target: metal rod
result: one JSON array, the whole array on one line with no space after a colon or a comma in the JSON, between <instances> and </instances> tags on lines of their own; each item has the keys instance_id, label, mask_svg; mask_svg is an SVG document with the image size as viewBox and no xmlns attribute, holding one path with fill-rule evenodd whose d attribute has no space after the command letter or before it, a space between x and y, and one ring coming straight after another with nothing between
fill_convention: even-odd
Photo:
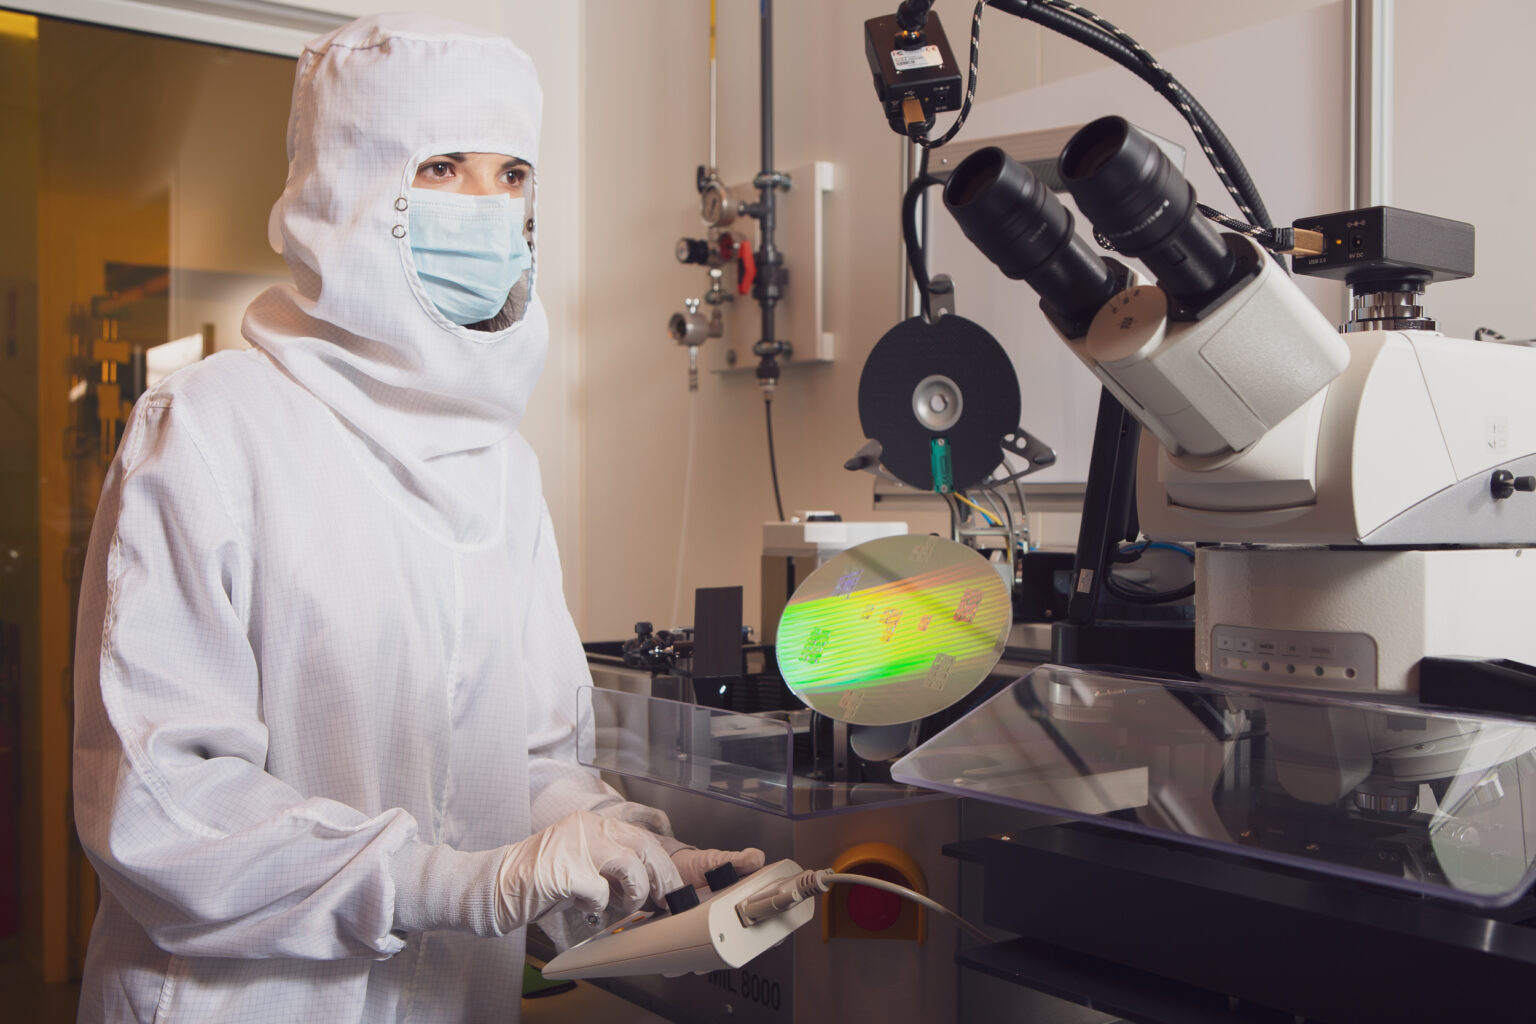
<instances>
[{"instance_id":1,"label":"metal rod","mask_svg":"<svg viewBox=\"0 0 1536 1024\"><path fill-rule=\"evenodd\" d=\"M1354 51L1352 55L1354 104L1351 112L1353 172L1351 208L1389 204L1392 199L1391 161L1392 157L1394 8L1390 0L1356 0L1353 12Z\"/></svg>"},{"instance_id":2,"label":"metal rod","mask_svg":"<svg viewBox=\"0 0 1536 1024\"><path fill-rule=\"evenodd\" d=\"M709 162L708 166L710 173L715 173L718 167L717 156L717 73L716 50L716 0L710 0L709 25Z\"/></svg>"},{"instance_id":3,"label":"metal rod","mask_svg":"<svg viewBox=\"0 0 1536 1024\"><path fill-rule=\"evenodd\" d=\"M761 0L760 17L761 136L762 170L765 175L773 171L773 142L772 65L773 55L772 0ZM771 186L763 189L766 201L773 195ZM772 204L767 201L768 212L772 210Z\"/></svg>"},{"instance_id":4,"label":"metal rod","mask_svg":"<svg viewBox=\"0 0 1536 1024\"><path fill-rule=\"evenodd\" d=\"M761 149L762 153L760 199L761 208L762 254L759 259L760 271L769 277L759 295L763 342L770 346L776 341L775 326L775 308L778 297L778 265L780 261L775 242L777 186L773 152L773 43L772 0L760 0Z\"/></svg>"},{"instance_id":5,"label":"metal rod","mask_svg":"<svg viewBox=\"0 0 1536 1024\"><path fill-rule=\"evenodd\" d=\"M996 512L1000 504L1002 514L1006 520L1008 554L1011 578L1010 583L1011 587L1017 585L1020 576L1021 558L1019 550L1022 539L1017 531L1013 514L1006 497L1000 495L994 486L985 486L982 491Z\"/></svg>"}]
</instances>

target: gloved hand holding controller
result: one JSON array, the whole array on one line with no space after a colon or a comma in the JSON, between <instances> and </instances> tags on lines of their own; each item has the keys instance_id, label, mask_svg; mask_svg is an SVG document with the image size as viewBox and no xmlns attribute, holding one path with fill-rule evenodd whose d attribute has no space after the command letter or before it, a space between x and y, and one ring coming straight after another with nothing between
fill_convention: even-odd
<instances>
[{"instance_id":1,"label":"gloved hand holding controller","mask_svg":"<svg viewBox=\"0 0 1536 1024\"><path fill-rule=\"evenodd\" d=\"M611 904L623 914L638 909L649 897L661 902L665 894L685 883L656 835L639 826L579 810L526 839L508 847L497 872L497 925L504 933L533 921L568 898L582 912L597 912Z\"/></svg>"},{"instance_id":2,"label":"gloved hand holding controller","mask_svg":"<svg viewBox=\"0 0 1536 1024\"><path fill-rule=\"evenodd\" d=\"M579 912L595 913L611 906L622 916L640 908L647 900L663 906L665 894L684 886L705 887L705 873L728 862L743 876L763 866L764 856L761 850L728 851L681 848L669 855L657 835L639 826L586 811L577 811L538 833L507 848L497 872L497 926L503 933L536 920L559 903L570 900Z\"/></svg>"}]
</instances>

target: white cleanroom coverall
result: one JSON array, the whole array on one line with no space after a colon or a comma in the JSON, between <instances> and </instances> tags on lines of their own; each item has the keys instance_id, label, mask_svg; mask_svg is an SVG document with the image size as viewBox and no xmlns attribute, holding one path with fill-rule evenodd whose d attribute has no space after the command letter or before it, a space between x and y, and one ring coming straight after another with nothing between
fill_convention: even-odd
<instances>
[{"instance_id":1,"label":"white cleanroom coverall","mask_svg":"<svg viewBox=\"0 0 1536 1024\"><path fill-rule=\"evenodd\" d=\"M589 676L562 594L560 568L534 454L516 429L545 358L548 327L528 270L507 301L512 326L486 333L452 324L426 299L411 258L407 194L419 162L436 153L510 154L537 166L540 95L532 63L506 40L419 15L366 18L311 43L299 61L287 139L291 170L270 225L295 281L258 297L243 326L254 350L219 354L171 377L140 399L103 491L83 584L77 653L76 814L83 843L104 884L82 986L81 1019L269 1022L515 1020L520 995L523 928L501 936L496 914L498 849L579 810L646 819L574 761L576 690Z\"/></svg>"}]
</instances>

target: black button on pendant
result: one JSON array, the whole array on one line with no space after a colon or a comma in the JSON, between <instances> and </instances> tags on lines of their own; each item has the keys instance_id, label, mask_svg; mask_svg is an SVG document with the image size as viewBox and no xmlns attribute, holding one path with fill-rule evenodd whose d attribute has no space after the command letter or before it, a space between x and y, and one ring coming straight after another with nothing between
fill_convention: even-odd
<instances>
[{"instance_id":1,"label":"black button on pendant","mask_svg":"<svg viewBox=\"0 0 1536 1024\"><path fill-rule=\"evenodd\" d=\"M665 900L671 914L677 915L699 906L700 902L696 891L692 886L685 885L666 894Z\"/></svg>"}]
</instances>

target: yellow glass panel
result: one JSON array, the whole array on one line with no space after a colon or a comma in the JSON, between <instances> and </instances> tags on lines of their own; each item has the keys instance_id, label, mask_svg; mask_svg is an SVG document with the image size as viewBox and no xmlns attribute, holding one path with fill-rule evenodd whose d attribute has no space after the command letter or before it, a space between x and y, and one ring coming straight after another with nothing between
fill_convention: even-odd
<instances>
[{"instance_id":1,"label":"yellow glass panel","mask_svg":"<svg viewBox=\"0 0 1536 1024\"><path fill-rule=\"evenodd\" d=\"M26 40L35 40L38 35L38 19L33 16L20 13L0 10L0 36L10 36Z\"/></svg>"},{"instance_id":2,"label":"yellow glass panel","mask_svg":"<svg viewBox=\"0 0 1536 1024\"><path fill-rule=\"evenodd\" d=\"M285 180L284 134L293 67L292 60L0 10L0 133L7 155L0 163L0 193L12 198L0 223L0 960L23 958L29 977L58 983L78 974L96 901L95 882L80 850L69 813L74 623L85 550L102 481L133 403L152 381L217 349L243 346L238 329L245 305L262 289L288 278L285 266L266 242L266 217Z\"/></svg>"}]
</instances>

